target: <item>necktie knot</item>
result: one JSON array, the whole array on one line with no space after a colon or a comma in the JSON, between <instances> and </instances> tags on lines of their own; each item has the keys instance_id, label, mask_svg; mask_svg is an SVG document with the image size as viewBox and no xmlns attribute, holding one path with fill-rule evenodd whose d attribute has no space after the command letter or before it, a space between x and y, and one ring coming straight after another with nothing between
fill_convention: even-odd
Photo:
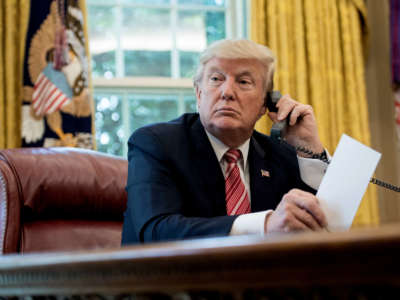
<instances>
[{"instance_id":1,"label":"necktie knot","mask_svg":"<svg viewBox=\"0 0 400 300\"><path fill-rule=\"evenodd\" d=\"M241 156L241 151L237 149L229 149L224 155L225 160L229 163L235 163L240 159L242 155Z\"/></svg>"}]
</instances>

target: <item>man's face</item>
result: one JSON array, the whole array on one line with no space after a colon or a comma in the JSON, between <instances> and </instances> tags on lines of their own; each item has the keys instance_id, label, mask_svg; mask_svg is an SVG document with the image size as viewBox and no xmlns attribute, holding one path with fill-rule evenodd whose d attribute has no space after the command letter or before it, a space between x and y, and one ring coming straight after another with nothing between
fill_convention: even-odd
<instances>
[{"instance_id":1,"label":"man's face","mask_svg":"<svg viewBox=\"0 0 400 300\"><path fill-rule=\"evenodd\" d=\"M209 61L205 65L202 79L196 90L197 103L201 121L204 127L212 134L224 142L224 136L234 136L243 139L242 143L251 136L256 121L265 113L266 109L264 106L264 84L263 68L260 62L254 59L234 59L214 58Z\"/></svg>"}]
</instances>

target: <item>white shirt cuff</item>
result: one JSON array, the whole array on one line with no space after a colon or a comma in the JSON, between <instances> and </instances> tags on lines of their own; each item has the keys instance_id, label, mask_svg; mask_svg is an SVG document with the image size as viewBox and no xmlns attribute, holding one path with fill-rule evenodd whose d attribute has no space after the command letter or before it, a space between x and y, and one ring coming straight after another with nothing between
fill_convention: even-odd
<instances>
[{"instance_id":1,"label":"white shirt cuff","mask_svg":"<svg viewBox=\"0 0 400 300\"><path fill-rule=\"evenodd\" d=\"M298 160L301 179L308 185L317 191L328 166L328 164L318 159L306 158L298 156ZM329 153L327 152L328 159L330 159Z\"/></svg>"},{"instance_id":2,"label":"white shirt cuff","mask_svg":"<svg viewBox=\"0 0 400 300\"><path fill-rule=\"evenodd\" d=\"M264 235L266 217L274 211L272 210L267 210L265 211L257 212L253 213L245 214L238 216L233 223L231 228L230 235L254 234Z\"/></svg>"}]
</instances>

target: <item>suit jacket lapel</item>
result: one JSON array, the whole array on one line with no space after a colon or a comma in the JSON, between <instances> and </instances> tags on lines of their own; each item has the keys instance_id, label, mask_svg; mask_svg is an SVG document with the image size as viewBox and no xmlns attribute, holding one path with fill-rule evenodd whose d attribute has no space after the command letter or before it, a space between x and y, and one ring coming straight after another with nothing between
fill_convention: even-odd
<instances>
[{"instance_id":1,"label":"suit jacket lapel","mask_svg":"<svg viewBox=\"0 0 400 300\"><path fill-rule=\"evenodd\" d=\"M196 150L196 161L194 162L196 169L199 173L199 181L203 183L205 188L204 193L206 199L209 199L214 210L214 215L226 215L225 194L225 180L221 168L214 151L206 134L205 130L200 121L200 118L192 125L192 140Z\"/></svg>"},{"instance_id":2,"label":"suit jacket lapel","mask_svg":"<svg viewBox=\"0 0 400 300\"><path fill-rule=\"evenodd\" d=\"M270 159L268 159L268 149L263 149L253 136L250 142L249 155L248 159L250 176L251 202L251 211L254 212L269 209L274 209L276 205L276 199L274 199L275 192L274 181L274 176L278 171Z\"/></svg>"}]
</instances>

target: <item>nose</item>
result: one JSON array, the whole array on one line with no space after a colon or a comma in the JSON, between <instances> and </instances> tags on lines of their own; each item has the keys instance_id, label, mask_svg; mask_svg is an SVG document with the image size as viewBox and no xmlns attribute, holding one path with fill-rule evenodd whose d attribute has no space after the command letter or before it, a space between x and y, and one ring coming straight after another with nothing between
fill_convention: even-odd
<instances>
[{"instance_id":1,"label":"nose","mask_svg":"<svg viewBox=\"0 0 400 300\"><path fill-rule=\"evenodd\" d=\"M234 80L232 79L228 79L221 85L222 99L225 100L233 100L235 92L234 91Z\"/></svg>"}]
</instances>

